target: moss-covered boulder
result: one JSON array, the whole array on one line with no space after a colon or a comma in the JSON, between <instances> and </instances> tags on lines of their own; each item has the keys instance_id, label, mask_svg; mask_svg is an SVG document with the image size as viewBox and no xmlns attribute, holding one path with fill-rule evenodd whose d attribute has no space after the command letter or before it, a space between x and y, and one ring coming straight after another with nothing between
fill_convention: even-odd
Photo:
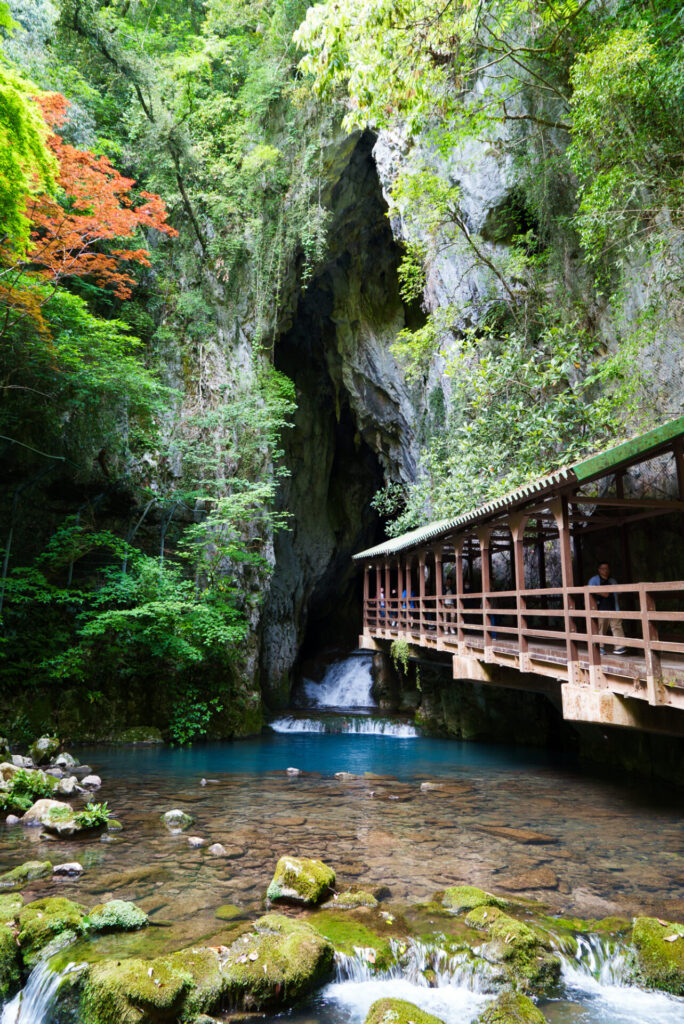
<instances>
[{"instance_id":1,"label":"moss-covered boulder","mask_svg":"<svg viewBox=\"0 0 684 1024\"><path fill-rule=\"evenodd\" d=\"M469 927L486 932L489 940L479 950L479 955L491 963L502 967L503 977L525 993L542 993L557 983L560 977L561 965L559 957L553 953L548 937L544 932L510 916L497 907L476 907L467 915L465 922Z\"/></svg>"},{"instance_id":2,"label":"moss-covered boulder","mask_svg":"<svg viewBox=\"0 0 684 1024\"><path fill-rule=\"evenodd\" d=\"M13 931L3 923L0 927L0 1003L13 995L20 985L21 976L17 945Z\"/></svg>"},{"instance_id":3,"label":"moss-covered boulder","mask_svg":"<svg viewBox=\"0 0 684 1024\"><path fill-rule=\"evenodd\" d=\"M365 1020L365 1024L443 1024L440 1018L426 1012L408 1001L392 998L385 998L376 1001L370 1008Z\"/></svg>"},{"instance_id":4,"label":"moss-covered boulder","mask_svg":"<svg viewBox=\"0 0 684 1024\"><path fill-rule=\"evenodd\" d=\"M23 962L27 969L32 969L42 952L48 945L53 949L68 944L85 930L85 908L63 897L49 897L25 905L18 914L19 932L18 938Z\"/></svg>"},{"instance_id":5,"label":"moss-covered boulder","mask_svg":"<svg viewBox=\"0 0 684 1024\"><path fill-rule=\"evenodd\" d=\"M470 911L478 907L494 906L502 909L507 906L507 901L473 886L453 886L444 890L441 901L443 907L455 913Z\"/></svg>"},{"instance_id":6,"label":"moss-covered boulder","mask_svg":"<svg viewBox=\"0 0 684 1024\"><path fill-rule=\"evenodd\" d=\"M60 742L59 738L52 736L43 736L34 741L29 750L29 755L36 765L47 764L50 760L58 751L60 746Z\"/></svg>"},{"instance_id":7,"label":"moss-covered boulder","mask_svg":"<svg viewBox=\"0 0 684 1024\"><path fill-rule=\"evenodd\" d=\"M308 905L315 905L328 895L334 886L336 877L334 870L320 860L285 856L278 861L274 876L267 890L267 898L273 902L283 901Z\"/></svg>"},{"instance_id":8,"label":"moss-covered boulder","mask_svg":"<svg viewBox=\"0 0 684 1024\"><path fill-rule=\"evenodd\" d=\"M148 915L131 902L116 899L103 904L96 905L87 915L87 922L89 930L96 932L107 932L130 931L140 929L148 924Z\"/></svg>"},{"instance_id":9,"label":"moss-covered boulder","mask_svg":"<svg viewBox=\"0 0 684 1024\"><path fill-rule=\"evenodd\" d=\"M80 1003L80 1019L91 1024L152 1024L157 1021L174 1021L179 1018L185 998L192 985L192 978L189 973L160 958L153 961L132 958L124 961L107 960L91 965L85 976Z\"/></svg>"},{"instance_id":10,"label":"moss-covered boulder","mask_svg":"<svg viewBox=\"0 0 684 1024\"><path fill-rule=\"evenodd\" d=\"M237 1009L253 1010L288 1005L327 979L332 972L334 957L334 946L307 923L273 913L260 918L255 924L254 930L241 935L227 951L222 972L228 984L227 994L231 1005Z\"/></svg>"},{"instance_id":11,"label":"moss-covered boulder","mask_svg":"<svg viewBox=\"0 0 684 1024\"><path fill-rule=\"evenodd\" d=\"M179 833L188 829L194 822L193 817L180 809L176 808L168 811L161 815L161 819L166 828L172 833Z\"/></svg>"},{"instance_id":12,"label":"moss-covered boulder","mask_svg":"<svg viewBox=\"0 0 684 1024\"><path fill-rule=\"evenodd\" d=\"M352 913L323 909L310 918L310 923L320 934L331 942L337 952L350 956L360 953L371 966L378 970L387 969L395 961L389 937L380 934L371 927L373 920L361 921Z\"/></svg>"},{"instance_id":13,"label":"moss-covered boulder","mask_svg":"<svg viewBox=\"0 0 684 1024\"><path fill-rule=\"evenodd\" d=\"M518 992L506 991L486 1007L477 1019L476 1024L546 1024L546 1019L542 1013L529 998Z\"/></svg>"},{"instance_id":14,"label":"moss-covered boulder","mask_svg":"<svg viewBox=\"0 0 684 1024\"><path fill-rule=\"evenodd\" d=\"M378 907L379 903L375 896L364 890L352 890L341 893L335 895L334 900L326 905L333 908L342 910L349 909L356 909L360 907L365 907L374 909Z\"/></svg>"},{"instance_id":15,"label":"moss-covered boulder","mask_svg":"<svg viewBox=\"0 0 684 1024\"><path fill-rule=\"evenodd\" d=\"M50 861L28 861L1 875L0 876L0 888L11 888L16 886L20 886L28 882L45 876L52 875L53 866Z\"/></svg>"},{"instance_id":16,"label":"moss-covered boulder","mask_svg":"<svg viewBox=\"0 0 684 1024\"><path fill-rule=\"evenodd\" d=\"M684 995L684 924L663 922L652 918L637 917L633 923L632 940L635 952L636 969L639 980L646 986L659 989L677 995Z\"/></svg>"}]
</instances>

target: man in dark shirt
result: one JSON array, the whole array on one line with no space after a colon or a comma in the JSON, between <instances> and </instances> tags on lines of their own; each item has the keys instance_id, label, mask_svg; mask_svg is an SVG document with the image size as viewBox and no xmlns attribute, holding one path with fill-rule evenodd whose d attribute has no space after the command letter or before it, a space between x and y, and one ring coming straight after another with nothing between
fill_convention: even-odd
<instances>
[{"instance_id":1,"label":"man in dark shirt","mask_svg":"<svg viewBox=\"0 0 684 1024\"><path fill-rule=\"evenodd\" d=\"M598 565L598 574L592 577L588 582L588 586L599 586L609 588L617 586L617 581L610 575L610 566L608 562L603 562ZM614 637L624 638L624 632L621 620L617 618L602 618L598 620L599 624L598 632L602 635L607 635L610 629ZM619 611L618 598L614 591L607 590L606 594L599 594L596 598L598 611ZM624 645L613 647L612 653L621 654L627 652ZM600 649L602 655L606 651L602 645Z\"/></svg>"}]
</instances>

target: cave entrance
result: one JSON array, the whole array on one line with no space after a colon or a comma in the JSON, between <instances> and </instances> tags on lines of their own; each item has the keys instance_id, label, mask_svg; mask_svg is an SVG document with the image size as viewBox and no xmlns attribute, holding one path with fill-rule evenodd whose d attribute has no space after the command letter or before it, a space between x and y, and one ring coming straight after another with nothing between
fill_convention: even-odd
<instances>
[{"instance_id":1,"label":"cave entrance","mask_svg":"<svg viewBox=\"0 0 684 1024\"><path fill-rule=\"evenodd\" d=\"M275 568L263 616L262 653L262 685L267 703L273 708L287 705L302 661L356 648L362 609L360 577L350 558L354 551L379 543L385 535L382 522L370 503L387 478L409 477L413 470L413 434L408 396L388 347L407 321L396 276L401 254L393 238L373 156L374 136L369 131L360 135L331 193L328 255L307 288L300 293L292 319L275 345L275 365L295 383L298 407L293 426L283 438L284 458L290 475L281 482L279 505L291 514L290 528L275 538Z\"/></svg>"}]
</instances>

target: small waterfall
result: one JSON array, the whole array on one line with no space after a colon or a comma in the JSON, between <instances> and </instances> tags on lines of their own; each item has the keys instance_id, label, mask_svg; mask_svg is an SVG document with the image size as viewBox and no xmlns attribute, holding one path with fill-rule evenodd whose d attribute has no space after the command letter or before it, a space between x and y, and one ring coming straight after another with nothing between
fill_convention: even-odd
<instances>
[{"instance_id":1,"label":"small waterfall","mask_svg":"<svg viewBox=\"0 0 684 1024\"><path fill-rule=\"evenodd\" d=\"M330 665L326 671L320 683L305 679L303 685L304 694L312 707L362 708L372 708L376 705L371 696L372 682L372 656L364 655L350 657Z\"/></svg>"},{"instance_id":2,"label":"small waterfall","mask_svg":"<svg viewBox=\"0 0 684 1024\"><path fill-rule=\"evenodd\" d=\"M49 1015L52 1008L59 986L66 976L81 969L82 965L70 963L60 971L53 970L49 961L40 961L32 971L23 990L18 993L11 1002L5 1005L0 1014L0 1024L52 1024Z\"/></svg>"},{"instance_id":3,"label":"small waterfall","mask_svg":"<svg viewBox=\"0 0 684 1024\"><path fill-rule=\"evenodd\" d=\"M493 991L491 965L465 951L450 953L438 945L413 939L402 941L391 939L390 944L394 960L388 968L382 970L374 968L375 954L374 949L356 948L353 956L336 953L336 983L361 983L375 980L402 980L408 984L422 988L441 988L449 986L480 994Z\"/></svg>"},{"instance_id":4,"label":"small waterfall","mask_svg":"<svg viewBox=\"0 0 684 1024\"><path fill-rule=\"evenodd\" d=\"M614 939L608 939L596 934L576 936L577 948L575 955L569 954L566 948L558 951L563 967L564 978L592 978L600 985L611 986L629 986L629 972L625 948Z\"/></svg>"},{"instance_id":5,"label":"small waterfall","mask_svg":"<svg viewBox=\"0 0 684 1024\"><path fill-rule=\"evenodd\" d=\"M311 718L292 716L284 716L270 722L270 728L277 733L349 734L383 736L402 739L415 738L419 735L413 725L380 718L341 716L331 716L324 718Z\"/></svg>"}]
</instances>

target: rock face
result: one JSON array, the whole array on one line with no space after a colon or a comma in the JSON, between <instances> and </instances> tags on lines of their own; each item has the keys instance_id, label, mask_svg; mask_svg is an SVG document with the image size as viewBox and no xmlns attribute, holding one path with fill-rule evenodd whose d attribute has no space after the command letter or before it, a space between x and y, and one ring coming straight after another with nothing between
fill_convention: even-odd
<instances>
[{"instance_id":1,"label":"rock face","mask_svg":"<svg viewBox=\"0 0 684 1024\"><path fill-rule=\"evenodd\" d=\"M318 904L330 891L335 884L335 871L322 862L314 859L291 857L281 857L278 862L274 876L267 890L267 898L272 902L282 901L310 905Z\"/></svg>"},{"instance_id":2,"label":"rock face","mask_svg":"<svg viewBox=\"0 0 684 1024\"><path fill-rule=\"evenodd\" d=\"M632 940L636 953L636 963L639 980L647 986L660 989L678 996L684 995L684 924L670 923L651 918L637 917L634 922Z\"/></svg>"}]
</instances>

